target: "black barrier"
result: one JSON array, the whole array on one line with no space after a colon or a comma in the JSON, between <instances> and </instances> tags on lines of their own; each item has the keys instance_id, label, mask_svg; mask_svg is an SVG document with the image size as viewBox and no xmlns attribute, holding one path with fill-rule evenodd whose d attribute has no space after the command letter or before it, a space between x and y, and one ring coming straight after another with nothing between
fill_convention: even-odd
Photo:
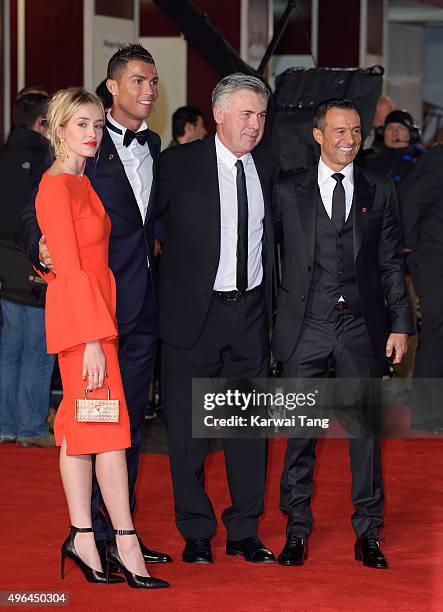
<instances>
[{"instance_id":1,"label":"black barrier","mask_svg":"<svg viewBox=\"0 0 443 612\"><path fill-rule=\"evenodd\" d=\"M271 119L268 127L273 151L279 161L281 171L287 171L310 166L318 160L319 150L312 136L312 124L315 107L322 101L329 98L347 98L354 102L360 114L363 134L368 133L371 128L376 103L381 92L384 69L380 66L375 66L367 69L319 68L312 69L292 68L285 71L276 78L275 92L273 97Z\"/></svg>"}]
</instances>

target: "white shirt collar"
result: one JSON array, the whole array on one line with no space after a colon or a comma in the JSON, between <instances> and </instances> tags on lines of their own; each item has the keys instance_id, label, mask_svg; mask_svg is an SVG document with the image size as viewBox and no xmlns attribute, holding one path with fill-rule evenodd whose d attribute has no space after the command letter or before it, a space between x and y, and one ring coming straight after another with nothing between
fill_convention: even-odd
<instances>
[{"instance_id":1,"label":"white shirt collar","mask_svg":"<svg viewBox=\"0 0 443 612\"><path fill-rule=\"evenodd\" d=\"M215 142L217 158L221 160L231 171L234 167L239 158L243 163L244 167L249 163L251 156L249 152L242 156L243 157L238 158L222 143L217 134L215 136Z\"/></svg>"},{"instance_id":2,"label":"white shirt collar","mask_svg":"<svg viewBox=\"0 0 443 612\"><path fill-rule=\"evenodd\" d=\"M328 166L326 164L320 156L318 167L318 181L319 185L324 184L336 171L333 170ZM351 162L339 172L344 175L346 180L348 180L353 186L353 162Z\"/></svg>"},{"instance_id":3,"label":"white shirt collar","mask_svg":"<svg viewBox=\"0 0 443 612\"><path fill-rule=\"evenodd\" d=\"M118 123L112 116L110 111L108 111L106 118L112 125L119 129L123 133L119 134L116 132L112 131L112 133L116 135L115 136L123 138L124 135L127 129L127 128ZM146 121L142 121L142 123L137 131L137 132L148 128Z\"/></svg>"}]
</instances>

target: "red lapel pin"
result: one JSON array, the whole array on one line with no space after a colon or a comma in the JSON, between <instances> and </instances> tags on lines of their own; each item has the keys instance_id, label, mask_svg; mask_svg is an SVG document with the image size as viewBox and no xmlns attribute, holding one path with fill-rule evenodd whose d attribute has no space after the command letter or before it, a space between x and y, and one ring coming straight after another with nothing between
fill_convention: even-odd
<instances>
[{"instance_id":1,"label":"red lapel pin","mask_svg":"<svg viewBox=\"0 0 443 612\"><path fill-rule=\"evenodd\" d=\"M367 208L362 208L361 211L362 215L363 214L367 213Z\"/></svg>"},{"instance_id":2,"label":"red lapel pin","mask_svg":"<svg viewBox=\"0 0 443 612\"><path fill-rule=\"evenodd\" d=\"M108 158L110 160L112 160L114 157L115 156L111 153Z\"/></svg>"}]
</instances>

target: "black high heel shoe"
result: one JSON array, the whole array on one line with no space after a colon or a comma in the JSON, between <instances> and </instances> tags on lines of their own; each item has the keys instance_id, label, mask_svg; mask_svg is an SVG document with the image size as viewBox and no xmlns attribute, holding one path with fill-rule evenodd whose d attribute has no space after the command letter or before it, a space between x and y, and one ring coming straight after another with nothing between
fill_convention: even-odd
<instances>
[{"instance_id":1,"label":"black high heel shoe","mask_svg":"<svg viewBox=\"0 0 443 612\"><path fill-rule=\"evenodd\" d=\"M107 547L107 553L106 576L112 576L109 572L110 564L111 563L119 567L128 585L133 588L154 589L171 587L169 583L163 580L152 577L140 576L131 572L123 563L118 552L116 541L115 540ZM128 535L136 535L136 530L114 530L114 534L119 536Z\"/></svg>"},{"instance_id":2,"label":"black high heel shoe","mask_svg":"<svg viewBox=\"0 0 443 612\"><path fill-rule=\"evenodd\" d=\"M74 540L77 533L88 533L93 532L93 528L78 528L71 525L70 527L71 531L68 537L63 544L61 550L61 579L64 579L64 566L65 558L70 558L79 568L83 572L84 576L88 582L102 584L111 584L125 582L122 577L112 574L96 570L87 565L79 556L75 548Z\"/></svg>"}]
</instances>

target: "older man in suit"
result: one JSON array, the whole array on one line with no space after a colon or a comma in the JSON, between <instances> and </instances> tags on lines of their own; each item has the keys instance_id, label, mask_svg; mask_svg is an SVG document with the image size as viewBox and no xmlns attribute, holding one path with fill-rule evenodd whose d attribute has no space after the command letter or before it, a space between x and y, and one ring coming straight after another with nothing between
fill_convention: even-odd
<instances>
[{"instance_id":1,"label":"older man in suit","mask_svg":"<svg viewBox=\"0 0 443 612\"><path fill-rule=\"evenodd\" d=\"M315 112L313 135L321 150L320 162L312 168L281 176L275 189L275 221L278 233L283 234L285 247L282 277L273 343L276 357L283 362L284 376L294 378L326 377L333 366L336 378L376 378L381 376L386 355L398 364L407 348L407 335L413 332L409 302L404 281L404 268L399 231L394 212L395 187L392 183L354 166L353 162L361 143L360 118L354 103L338 98L321 103ZM367 566L386 569L387 563L378 543L378 529L382 525L383 489L379 440L372 438L349 438L352 477L353 527L356 534L355 556ZM313 483L316 438L292 438L288 443L281 485L281 509L288 516L286 544L278 560L284 565L301 565L306 557L306 543L313 521L310 505Z\"/></svg>"},{"instance_id":2,"label":"older man in suit","mask_svg":"<svg viewBox=\"0 0 443 612\"><path fill-rule=\"evenodd\" d=\"M222 79L213 91L213 110L217 133L215 137L171 148L161 154L159 167L158 208L165 216L165 232L159 279L159 321L162 343L162 379L163 403L166 412L177 527L186 541L182 560L191 563L212 563L210 539L216 528L216 520L211 502L204 488L204 463L208 450L208 440L193 438L191 429L192 377L250 378L266 376L269 360L268 330L271 293L273 238L270 202L271 170L268 158L258 146L264 131L268 91L259 79L241 74L234 74ZM257 537L258 518L263 511L266 467L266 445L264 440L224 439L224 451L232 504L221 515L228 533L226 554L243 556L248 561L258 563L274 562L274 556Z\"/></svg>"},{"instance_id":3,"label":"older man in suit","mask_svg":"<svg viewBox=\"0 0 443 612\"><path fill-rule=\"evenodd\" d=\"M157 298L153 248L154 242L152 223L154 216L155 189L158 157L160 152L160 137L147 128L146 120L150 115L158 96L158 77L154 59L148 51L138 44L131 44L116 52L109 61L107 85L113 99L113 105L106 117L106 125L98 158L87 164L85 171L111 219L112 227L109 250L109 264L116 278L117 292L117 317L119 333L119 360L131 424L132 447L127 450L127 457L131 510L135 509L135 496L134 489L138 471L141 443L141 431L147 409L149 389L154 364L157 341ZM50 269L54 269L35 217L35 210L33 202L22 218L21 240L26 246L29 255L35 266L42 262ZM94 530L100 553L105 554L105 539L112 534L109 518L99 513L102 502L98 486L94 480L92 505ZM141 542L142 551L147 563L171 561L168 555L147 549Z\"/></svg>"}]
</instances>

